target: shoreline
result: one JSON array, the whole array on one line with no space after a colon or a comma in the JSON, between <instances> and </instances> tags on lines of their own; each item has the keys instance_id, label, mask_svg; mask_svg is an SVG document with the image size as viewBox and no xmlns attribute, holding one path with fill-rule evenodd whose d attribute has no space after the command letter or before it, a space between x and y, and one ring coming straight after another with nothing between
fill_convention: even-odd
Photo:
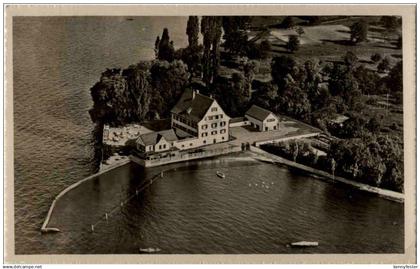
<instances>
[{"instance_id":1,"label":"shoreline","mask_svg":"<svg viewBox=\"0 0 420 269\"><path fill-rule=\"evenodd\" d=\"M252 153L249 158L260 161L275 164L281 164L302 170L309 173L311 177L333 183L338 182L351 186L359 190L375 194L382 198L396 202L404 203L404 194L372 186L336 176L333 176L327 172L297 163L267 152L254 146L251 146L250 151ZM68 192L79 186L83 183L96 177L102 174L132 162L137 164L137 162L133 160L131 155L129 156L118 156L118 160L110 158L111 160L109 164L100 166L99 171L72 184L60 192L54 199L50 207L46 217L41 227L41 233L61 232L58 228L52 227L47 227L56 204L59 199ZM211 157L227 156L238 152L232 152L230 153Z\"/></svg>"},{"instance_id":2,"label":"shoreline","mask_svg":"<svg viewBox=\"0 0 420 269\"><path fill-rule=\"evenodd\" d=\"M296 168L309 173L312 177L320 179L331 183L338 182L351 186L359 190L368 192L377 195L382 198L396 202L404 203L405 195L402 193L397 192L372 186L366 184L351 180L341 177L332 175L327 172L320 170L301 164L288 160L284 158L267 152L257 147L251 146L251 151L255 154L254 158L261 161L266 162L287 165L285 166Z\"/></svg>"}]
</instances>

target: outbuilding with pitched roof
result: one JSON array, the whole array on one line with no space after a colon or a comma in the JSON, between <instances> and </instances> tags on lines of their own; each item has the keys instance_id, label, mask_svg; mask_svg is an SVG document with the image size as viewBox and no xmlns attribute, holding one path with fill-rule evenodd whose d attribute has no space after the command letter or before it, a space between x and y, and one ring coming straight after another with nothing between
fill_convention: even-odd
<instances>
[{"instance_id":1,"label":"outbuilding with pitched roof","mask_svg":"<svg viewBox=\"0 0 420 269\"><path fill-rule=\"evenodd\" d=\"M245 117L250 121L251 125L252 126L256 128L260 131L265 131L278 130L279 128L279 120L277 116L273 113L270 111L260 107L256 105L252 105L250 109L246 112Z\"/></svg>"}]
</instances>

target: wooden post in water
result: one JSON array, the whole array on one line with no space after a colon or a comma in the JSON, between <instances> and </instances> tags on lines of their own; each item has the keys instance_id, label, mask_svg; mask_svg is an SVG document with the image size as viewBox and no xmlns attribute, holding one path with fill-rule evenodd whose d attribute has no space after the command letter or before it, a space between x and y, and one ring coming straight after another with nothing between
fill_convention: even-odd
<instances>
[{"instance_id":1,"label":"wooden post in water","mask_svg":"<svg viewBox=\"0 0 420 269\"><path fill-rule=\"evenodd\" d=\"M105 218L107 222L108 220L108 215L109 214L105 213Z\"/></svg>"},{"instance_id":2,"label":"wooden post in water","mask_svg":"<svg viewBox=\"0 0 420 269\"><path fill-rule=\"evenodd\" d=\"M94 225L91 225L91 232L94 232Z\"/></svg>"}]
</instances>

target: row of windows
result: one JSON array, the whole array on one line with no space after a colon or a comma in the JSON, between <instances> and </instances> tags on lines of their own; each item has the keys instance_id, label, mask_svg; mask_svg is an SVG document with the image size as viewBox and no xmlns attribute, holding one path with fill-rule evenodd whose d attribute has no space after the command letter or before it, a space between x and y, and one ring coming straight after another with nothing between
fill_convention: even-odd
<instances>
[{"instance_id":1,"label":"row of windows","mask_svg":"<svg viewBox=\"0 0 420 269\"><path fill-rule=\"evenodd\" d=\"M218 118L222 119L223 118L223 114L219 114L221 115L208 116L207 119L207 120L220 119Z\"/></svg>"},{"instance_id":2,"label":"row of windows","mask_svg":"<svg viewBox=\"0 0 420 269\"><path fill-rule=\"evenodd\" d=\"M267 122L273 122L277 119L270 118L272 119L268 119Z\"/></svg>"},{"instance_id":3,"label":"row of windows","mask_svg":"<svg viewBox=\"0 0 420 269\"><path fill-rule=\"evenodd\" d=\"M220 127L222 127L226 125L226 123L227 122L223 121L221 122L220 123ZM217 127L217 123L212 123L211 126L211 128L215 128ZM207 126L209 125L205 124L203 126L202 124L202 129L205 130L209 127Z\"/></svg>"},{"instance_id":4,"label":"row of windows","mask_svg":"<svg viewBox=\"0 0 420 269\"><path fill-rule=\"evenodd\" d=\"M194 128L196 127L196 123L190 120L178 115L174 114L173 115L173 119L181 122L185 124Z\"/></svg>"},{"instance_id":5,"label":"row of windows","mask_svg":"<svg viewBox=\"0 0 420 269\"><path fill-rule=\"evenodd\" d=\"M213 139L213 143L217 143L218 141L215 139ZM203 144L206 144L207 143L206 140L203 140ZM224 140L224 136L222 136L221 138L222 142ZM219 142L220 142L220 141L219 140Z\"/></svg>"},{"instance_id":6,"label":"row of windows","mask_svg":"<svg viewBox=\"0 0 420 269\"><path fill-rule=\"evenodd\" d=\"M163 145L159 145L159 150L164 149L166 149L166 146L168 145L164 144Z\"/></svg>"},{"instance_id":7,"label":"row of windows","mask_svg":"<svg viewBox=\"0 0 420 269\"><path fill-rule=\"evenodd\" d=\"M204 137L208 136L208 133L207 132L203 132L201 136ZM226 129L222 129L221 131L220 129L220 134L222 134L226 133ZM216 135L218 133L216 129L215 131L213 131L212 130L211 135Z\"/></svg>"},{"instance_id":8,"label":"row of windows","mask_svg":"<svg viewBox=\"0 0 420 269\"><path fill-rule=\"evenodd\" d=\"M187 128L176 123L173 123L173 127L180 129L192 135L196 136L197 134L197 132L195 132Z\"/></svg>"}]
</instances>

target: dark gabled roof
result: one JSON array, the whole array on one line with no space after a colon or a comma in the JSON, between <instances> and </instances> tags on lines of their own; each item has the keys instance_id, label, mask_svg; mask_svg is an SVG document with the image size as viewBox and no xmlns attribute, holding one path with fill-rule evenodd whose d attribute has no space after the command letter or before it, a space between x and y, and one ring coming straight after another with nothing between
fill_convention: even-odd
<instances>
[{"instance_id":1,"label":"dark gabled roof","mask_svg":"<svg viewBox=\"0 0 420 269\"><path fill-rule=\"evenodd\" d=\"M145 146L154 145L158 143L162 137L167 141L174 141L178 140L178 139L173 129L168 129L170 130L163 130L163 131L147 133L140 136L137 140L137 142Z\"/></svg>"},{"instance_id":2,"label":"dark gabled roof","mask_svg":"<svg viewBox=\"0 0 420 269\"><path fill-rule=\"evenodd\" d=\"M231 118L230 121L230 123L235 123L242 122L247 119L244 117L234 117L236 118Z\"/></svg>"},{"instance_id":3,"label":"dark gabled roof","mask_svg":"<svg viewBox=\"0 0 420 269\"><path fill-rule=\"evenodd\" d=\"M272 113L271 111L267 110L255 105L251 105L253 106L246 112L246 115L250 116L256 119L263 121Z\"/></svg>"},{"instance_id":4,"label":"dark gabled roof","mask_svg":"<svg viewBox=\"0 0 420 269\"><path fill-rule=\"evenodd\" d=\"M172 108L171 112L177 114L181 114L187 115L194 120L199 121L203 118L206 113L215 100L199 93L195 93L190 89L186 89L177 104Z\"/></svg>"}]
</instances>

